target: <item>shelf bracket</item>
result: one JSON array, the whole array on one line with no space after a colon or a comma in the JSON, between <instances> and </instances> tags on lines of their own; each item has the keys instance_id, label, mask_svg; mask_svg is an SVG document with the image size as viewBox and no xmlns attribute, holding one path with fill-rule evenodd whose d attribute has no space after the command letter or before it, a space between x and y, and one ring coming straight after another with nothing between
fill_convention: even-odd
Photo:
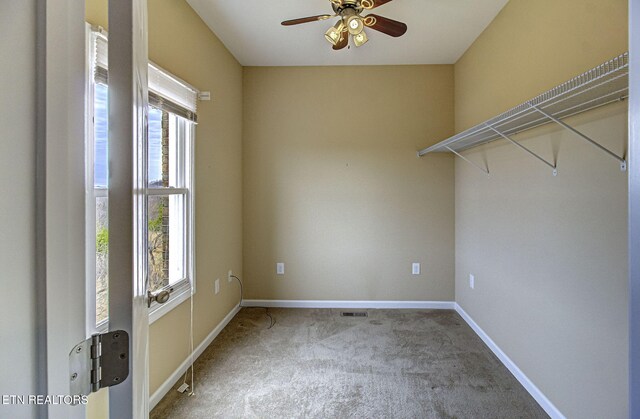
<instances>
[{"instance_id":1,"label":"shelf bracket","mask_svg":"<svg viewBox=\"0 0 640 419\"><path fill-rule=\"evenodd\" d=\"M484 125L493 131L500 136L510 142L514 145L520 148L529 154L533 156L548 166L553 169L553 176L557 176L557 169L556 165L549 162L540 156L524 146L514 140L509 136L503 133L492 126L488 124Z\"/></svg>"},{"instance_id":2,"label":"shelf bracket","mask_svg":"<svg viewBox=\"0 0 640 419\"><path fill-rule=\"evenodd\" d=\"M470 160L454 150L447 146L445 146L445 148L468 163L472 165L478 169L484 172L488 176L490 175L489 170L484 168Z\"/></svg>"},{"instance_id":3,"label":"shelf bracket","mask_svg":"<svg viewBox=\"0 0 640 419\"><path fill-rule=\"evenodd\" d=\"M589 137L557 118L544 111L537 106L530 103L529 102L529 106L535 110L543 115L550 120L558 124L582 138L602 151L609 155L615 159L620 163L620 167L621 171L626 171L627 167L627 163L625 159L620 157L611 151Z\"/></svg>"}]
</instances>

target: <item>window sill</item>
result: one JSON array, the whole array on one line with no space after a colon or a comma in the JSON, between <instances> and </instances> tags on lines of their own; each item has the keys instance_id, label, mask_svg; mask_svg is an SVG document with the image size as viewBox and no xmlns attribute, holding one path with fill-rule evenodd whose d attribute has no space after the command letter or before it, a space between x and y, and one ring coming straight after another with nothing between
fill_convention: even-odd
<instances>
[{"instance_id":1,"label":"window sill","mask_svg":"<svg viewBox=\"0 0 640 419\"><path fill-rule=\"evenodd\" d=\"M149 310L149 324L151 325L183 302L189 299L191 292L191 286L187 280L185 283L178 285L171 294L170 300L163 304L160 304L156 302L153 302Z\"/></svg>"}]
</instances>

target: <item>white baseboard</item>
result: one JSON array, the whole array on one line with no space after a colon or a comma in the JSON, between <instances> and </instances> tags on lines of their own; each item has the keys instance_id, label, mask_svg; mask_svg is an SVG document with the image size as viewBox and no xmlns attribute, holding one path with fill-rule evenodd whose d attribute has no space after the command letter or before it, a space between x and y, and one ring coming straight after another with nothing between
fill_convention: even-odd
<instances>
[{"instance_id":1,"label":"white baseboard","mask_svg":"<svg viewBox=\"0 0 640 419\"><path fill-rule=\"evenodd\" d=\"M243 306L250 307L295 308L337 308L360 309L446 309L455 310L455 302L447 301L357 301L335 300L243 300Z\"/></svg>"},{"instance_id":2,"label":"white baseboard","mask_svg":"<svg viewBox=\"0 0 640 419\"><path fill-rule=\"evenodd\" d=\"M552 419L566 419L565 417L542 392L497 345L463 309L459 304L455 303L455 309L458 313L468 324L521 384L547 413Z\"/></svg>"},{"instance_id":3,"label":"white baseboard","mask_svg":"<svg viewBox=\"0 0 640 419\"><path fill-rule=\"evenodd\" d=\"M150 410L152 410L171 389L184 373L186 372L190 365L191 358L189 355L183 362L165 381L151 396L149 400ZM237 304L202 342L194 349L193 356L193 360L197 359L238 312L240 308Z\"/></svg>"}]
</instances>

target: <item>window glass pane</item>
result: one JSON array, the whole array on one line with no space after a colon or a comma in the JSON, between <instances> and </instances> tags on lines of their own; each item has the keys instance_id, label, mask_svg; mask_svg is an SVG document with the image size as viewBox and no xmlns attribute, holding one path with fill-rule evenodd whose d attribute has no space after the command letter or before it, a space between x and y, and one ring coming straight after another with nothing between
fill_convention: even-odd
<instances>
[{"instance_id":1,"label":"window glass pane","mask_svg":"<svg viewBox=\"0 0 640 419\"><path fill-rule=\"evenodd\" d=\"M169 187L168 183L163 181L163 157L167 158L168 148L163 149L163 112L157 108L150 107L149 112L149 127L148 150L148 179L149 187ZM166 121L165 123L165 134L166 136Z\"/></svg>"},{"instance_id":2,"label":"window glass pane","mask_svg":"<svg viewBox=\"0 0 640 419\"><path fill-rule=\"evenodd\" d=\"M96 322L97 324L108 319L108 239L109 235L108 228L108 197L96 197L96 258L95 262L96 282Z\"/></svg>"},{"instance_id":3,"label":"window glass pane","mask_svg":"<svg viewBox=\"0 0 640 419\"><path fill-rule=\"evenodd\" d=\"M148 186L151 188L174 187L184 187L183 177L180 172L182 165L182 158L183 152L180 148L184 141L181 137L185 136L178 131L177 117L173 114L151 107L149 114L148 168Z\"/></svg>"},{"instance_id":4,"label":"window glass pane","mask_svg":"<svg viewBox=\"0 0 640 419\"><path fill-rule=\"evenodd\" d=\"M107 187L108 183L108 161L107 146L108 124L108 89L106 85L102 84L96 84L94 95L94 119L95 117L94 129L94 187Z\"/></svg>"},{"instance_id":5,"label":"window glass pane","mask_svg":"<svg viewBox=\"0 0 640 419\"><path fill-rule=\"evenodd\" d=\"M185 195L176 195L148 196L148 246L149 268L149 290L156 291L186 278L185 253L186 238L185 221Z\"/></svg>"},{"instance_id":6,"label":"window glass pane","mask_svg":"<svg viewBox=\"0 0 640 419\"><path fill-rule=\"evenodd\" d=\"M95 267L96 279L96 325L108 319L108 197L99 197L95 199L96 221L95 237L96 251ZM96 83L94 93L94 188L107 189L108 183L108 88L105 84Z\"/></svg>"}]
</instances>

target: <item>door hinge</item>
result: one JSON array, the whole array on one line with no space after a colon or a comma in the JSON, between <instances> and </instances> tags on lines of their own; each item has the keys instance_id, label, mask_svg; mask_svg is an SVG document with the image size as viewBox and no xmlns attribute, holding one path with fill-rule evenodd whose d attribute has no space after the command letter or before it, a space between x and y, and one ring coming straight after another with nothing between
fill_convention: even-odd
<instances>
[{"instance_id":1,"label":"door hinge","mask_svg":"<svg viewBox=\"0 0 640 419\"><path fill-rule=\"evenodd\" d=\"M129 376L129 334L125 331L119 330L101 334L95 334L86 340L77 344L71 351L69 355L70 377L70 395L88 395L102 388L116 385L124 381Z\"/></svg>"}]
</instances>

